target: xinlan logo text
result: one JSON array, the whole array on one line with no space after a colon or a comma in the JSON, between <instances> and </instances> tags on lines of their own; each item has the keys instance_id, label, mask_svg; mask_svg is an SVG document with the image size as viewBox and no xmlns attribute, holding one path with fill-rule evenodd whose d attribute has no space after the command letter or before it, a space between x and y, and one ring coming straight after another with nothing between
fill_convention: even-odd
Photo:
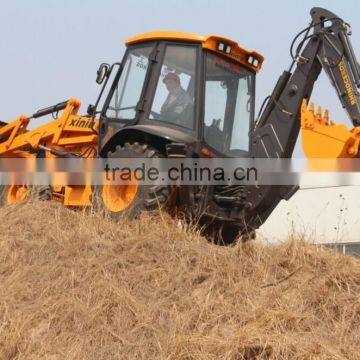
<instances>
[{"instance_id":1,"label":"xinlan logo text","mask_svg":"<svg viewBox=\"0 0 360 360\"><path fill-rule=\"evenodd\" d=\"M73 126L87 128L91 128L91 121L89 121L82 119L72 119L69 125L69 126Z\"/></svg>"},{"instance_id":2,"label":"xinlan logo text","mask_svg":"<svg viewBox=\"0 0 360 360\"><path fill-rule=\"evenodd\" d=\"M349 99L351 105L356 105L356 99L350 80L348 72L345 64L343 59L339 64L338 67L339 70L343 81L344 81L344 83L347 95L348 95Z\"/></svg>"}]
</instances>

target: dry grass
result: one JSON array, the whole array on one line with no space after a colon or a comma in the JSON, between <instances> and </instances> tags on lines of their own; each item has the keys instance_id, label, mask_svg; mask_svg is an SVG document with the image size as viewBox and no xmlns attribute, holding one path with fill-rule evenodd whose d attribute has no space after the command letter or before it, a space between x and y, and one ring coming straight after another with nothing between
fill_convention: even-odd
<instances>
[{"instance_id":1,"label":"dry grass","mask_svg":"<svg viewBox=\"0 0 360 360\"><path fill-rule=\"evenodd\" d=\"M168 217L153 218L146 216L135 222L113 223L96 215L74 212L53 204L37 203L18 207L9 207L0 209L0 359L286 359L359 359L360 344L360 261L327 251L318 251L314 246L292 241L280 246L265 246L257 243L227 247L213 246L193 233L181 231Z\"/></svg>"}]
</instances>

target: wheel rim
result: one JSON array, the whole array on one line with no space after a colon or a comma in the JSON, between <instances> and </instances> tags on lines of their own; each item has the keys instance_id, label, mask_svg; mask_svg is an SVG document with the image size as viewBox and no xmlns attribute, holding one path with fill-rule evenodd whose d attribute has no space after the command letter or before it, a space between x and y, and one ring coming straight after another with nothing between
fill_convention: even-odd
<instances>
[{"instance_id":1,"label":"wheel rim","mask_svg":"<svg viewBox=\"0 0 360 360\"><path fill-rule=\"evenodd\" d=\"M14 204L23 202L28 198L29 190L27 186L17 185L11 185L8 190L7 197L7 204Z\"/></svg>"},{"instance_id":2,"label":"wheel rim","mask_svg":"<svg viewBox=\"0 0 360 360\"><path fill-rule=\"evenodd\" d=\"M128 208L133 202L136 196L138 189L138 184L133 184L121 185L103 185L102 192L102 197L105 208L110 211L115 212L121 212Z\"/></svg>"}]
</instances>

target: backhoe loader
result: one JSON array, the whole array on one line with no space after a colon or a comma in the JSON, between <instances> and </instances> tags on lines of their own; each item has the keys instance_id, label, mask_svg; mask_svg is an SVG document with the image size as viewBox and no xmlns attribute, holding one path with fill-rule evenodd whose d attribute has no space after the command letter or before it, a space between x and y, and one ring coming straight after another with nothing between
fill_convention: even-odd
<instances>
[{"instance_id":1,"label":"backhoe loader","mask_svg":"<svg viewBox=\"0 0 360 360\"><path fill-rule=\"evenodd\" d=\"M360 69L350 42L351 27L338 16L322 8L313 8L310 13L312 22L296 36L291 46L292 65L279 78L272 93L264 102L259 116L255 119L255 79L262 66L264 58L258 52L245 49L227 38L212 35L208 36L166 31L148 32L126 40L126 51L122 61L113 65L103 64L99 67L96 81L103 86L96 103L88 107L88 115L78 115L80 101L73 99L38 111L30 117L22 116L0 129L0 157L64 157L69 156L111 158L291 158L301 128L304 153L309 157L356 158L359 152L360 106L359 99ZM151 210L171 204L189 219L198 218L206 233L215 240L230 243L239 236L257 229L267 218L282 199L289 199L299 188L295 185L196 185L192 186L138 185L133 183L128 185L79 186L63 185L38 187L38 195L57 200L68 206L91 206L96 193L99 197L101 205L115 217L135 214L140 210ZM331 123L326 111L324 115L307 106L314 84L323 68L354 126L350 131L345 125ZM3 186L1 203L13 203L26 199L30 188L26 185ZM61 115L33 130L26 130L30 120L62 111ZM178 97L170 93L175 86ZM101 99L105 99L102 108L98 107Z\"/></svg>"}]
</instances>

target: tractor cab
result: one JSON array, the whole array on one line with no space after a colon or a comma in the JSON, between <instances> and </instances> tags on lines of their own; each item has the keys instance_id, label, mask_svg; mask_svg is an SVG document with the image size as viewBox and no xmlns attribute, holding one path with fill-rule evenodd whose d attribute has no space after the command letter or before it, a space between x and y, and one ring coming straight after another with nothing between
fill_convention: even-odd
<instances>
[{"instance_id":1,"label":"tractor cab","mask_svg":"<svg viewBox=\"0 0 360 360\"><path fill-rule=\"evenodd\" d=\"M263 58L259 53L241 48L236 42L217 36L201 36L187 33L169 32L149 32L131 38L126 41L127 50L116 74L100 117L100 148L105 154L113 145L132 138L154 142L158 146L163 147L170 142L189 144L193 143L198 148L206 146L214 154L228 156L247 156L249 149L249 133L254 117L255 75L261 68Z\"/></svg>"}]
</instances>

